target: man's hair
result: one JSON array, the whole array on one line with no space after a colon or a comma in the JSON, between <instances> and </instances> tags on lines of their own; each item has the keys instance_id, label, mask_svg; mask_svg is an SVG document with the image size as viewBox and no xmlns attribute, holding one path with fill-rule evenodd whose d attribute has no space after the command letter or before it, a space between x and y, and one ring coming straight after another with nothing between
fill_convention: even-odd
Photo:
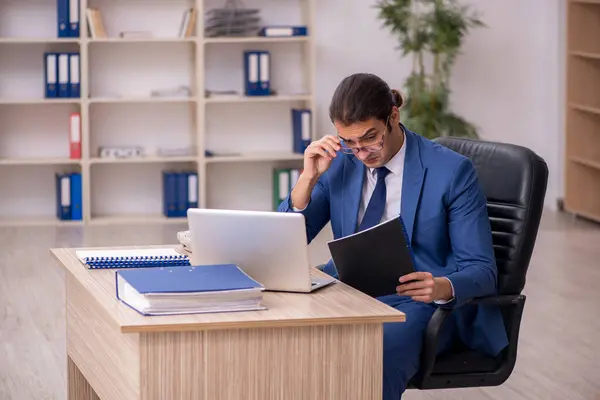
<instances>
[{"instance_id":1,"label":"man's hair","mask_svg":"<svg viewBox=\"0 0 600 400\"><path fill-rule=\"evenodd\" d=\"M387 83L377 76L369 73L356 73L345 78L340 82L333 95L329 109L329 115L332 122L338 122L347 126L374 118L385 122L391 113L393 106L402 107L404 101L401 94L398 90L391 90Z\"/></svg>"}]
</instances>

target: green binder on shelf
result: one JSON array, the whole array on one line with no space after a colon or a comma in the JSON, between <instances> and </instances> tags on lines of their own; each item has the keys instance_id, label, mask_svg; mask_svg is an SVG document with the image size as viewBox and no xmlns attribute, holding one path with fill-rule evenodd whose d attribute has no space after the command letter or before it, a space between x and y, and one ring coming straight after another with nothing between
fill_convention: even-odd
<instances>
[{"instance_id":1,"label":"green binder on shelf","mask_svg":"<svg viewBox=\"0 0 600 400\"><path fill-rule=\"evenodd\" d=\"M273 171L273 209L275 212L283 200L288 196L299 177L301 170L296 168L275 168Z\"/></svg>"}]
</instances>

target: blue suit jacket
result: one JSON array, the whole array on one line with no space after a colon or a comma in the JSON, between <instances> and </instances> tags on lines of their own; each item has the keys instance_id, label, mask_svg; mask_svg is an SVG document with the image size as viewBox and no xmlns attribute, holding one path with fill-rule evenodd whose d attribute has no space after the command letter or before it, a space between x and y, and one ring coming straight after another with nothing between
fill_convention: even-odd
<instances>
[{"instance_id":1,"label":"blue suit jacket","mask_svg":"<svg viewBox=\"0 0 600 400\"><path fill-rule=\"evenodd\" d=\"M401 213L413 250L417 271L429 271L435 276L446 276L451 280L455 293L455 299L450 303L439 307L458 307L471 298L496 294L497 273L485 197L480 189L474 168L469 159L451 150L414 133L405 128L406 138L406 150L402 189ZM313 190L309 204L302 212L306 221L307 240L309 244L330 220L335 239L356 232L359 206L365 170L364 164L354 156L338 153L330 167L321 177ZM500 310L494 306L465 305L453 313L459 336L467 346L494 355L501 351L508 343ZM289 195L277 209L282 212L293 212ZM337 276L331 259L324 270L332 275Z\"/></svg>"}]
</instances>

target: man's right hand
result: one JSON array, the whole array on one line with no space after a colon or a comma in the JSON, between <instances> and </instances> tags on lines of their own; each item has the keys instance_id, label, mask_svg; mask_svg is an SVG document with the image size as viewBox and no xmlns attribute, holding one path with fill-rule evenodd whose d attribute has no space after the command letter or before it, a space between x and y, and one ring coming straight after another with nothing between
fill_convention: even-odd
<instances>
[{"instance_id":1,"label":"man's right hand","mask_svg":"<svg viewBox=\"0 0 600 400\"><path fill-rule=\"evenodd\" d=\"M340 140L336 136L328 135L319 140L312 142L307 148L304 153L304 169L303 174L312 181L318 180L323 173L325 173L330 166L333 159L341 148Z\"/></svg>"},{"instance_id":2,"label":"man's right hand","mask_svg":"<svg viewBox=\"0 0 600 400\"><path fill-rule=\"evenodd\" d=\"M292 191L291 198L293 207L300 209L304 209L310 201L312 191L319 178L325 173L330 166L332 161L337 155L337 151L341 149L341 144L339 139L334 136L328 135L317 141L312 142L307 148L304 153L304 169Z\"/></svg>"}]
</instances>

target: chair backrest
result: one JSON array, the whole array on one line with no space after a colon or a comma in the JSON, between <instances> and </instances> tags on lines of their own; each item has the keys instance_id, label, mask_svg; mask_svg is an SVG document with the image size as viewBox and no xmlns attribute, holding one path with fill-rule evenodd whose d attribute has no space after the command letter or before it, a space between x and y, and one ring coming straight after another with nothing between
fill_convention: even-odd
<instances>
[{"instance_id":1,"label":"chair backrest","mask_svg":"<svg viewBox=\"0 0 600 400\"><path fill-rule=\"evenodd\" d=\"M476 170L479 182L487 199L487 207L492 231L494 248L498 271L498 295L519 294L525 285L527 271L535 243L543 209L548 177L548 168L544 160L528 148L512 144L453 137L440 137L434 141L469 158L473 163Z\"/></svg>"}]
</instances>

